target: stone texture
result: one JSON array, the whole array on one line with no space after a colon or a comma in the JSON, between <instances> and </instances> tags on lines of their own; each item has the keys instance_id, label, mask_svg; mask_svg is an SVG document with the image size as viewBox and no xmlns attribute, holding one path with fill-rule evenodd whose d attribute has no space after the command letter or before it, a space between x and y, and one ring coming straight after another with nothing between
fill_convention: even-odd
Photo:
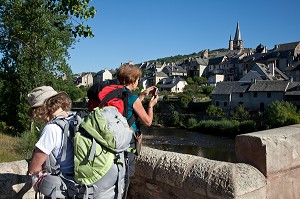
<instances>
[{"instance_id":1,"label":"stone texture","mask_svg":"<svg viewBox=\"0 0 300 199\"><path fill-rule=\"evenodd\" d=\"M206 190L208 185L209 177L213 170L219 162L218 161L214 161L204 158L197 158L190 170L187 171L187 174L184 183L184 190L185 188L187 194L191 192L193 192L203 196L207 196L207 192Z\"/></svg>"},{"instance_id":2,"label":"stone texture","mask_svg":"<svg viewBox=\"0 0 300 199\"><path fill-rule=\"evenodd\" d=\"M243 162L252 165L260 170L266 177L273 174L294 168L300 165L300 125L294 125L290 126L273 129L246 134L240 135L236 137L236 149L237 159L239 162Z\"/></svg>"},{"instance_id":3,"label":"stone texture","mask_svg":"<svg viewBox=\"0 0 300 199\"><path fill-rule=\"evenodd\" d=\"M28 165L27 161L23 160L22 161L18 161L7 163L0 163L0 198L4 198L7 199L12 198L16 199L18 198L29 199L33 199L34 197L35 192L34 191L31 187L31 178L29 177L27 173L28 169Z\"/></svg>"},{"instance_id":4,"label":"stone texture","mask_svg":"<svg viewBox=\"0 0 300 199\"><path fill-rule=\"evenodd\" d=\"M141 155L139 156L137 156L136 163L136 173L138 173L143 177L150 179L154 178L153 177L155 167L159 164L160 159L164 154L164 152L156 149L152 149L148 147L142 147Z\"/></svg>"},{"instance_id":5,"label":"stone texture","mask_svg":"<svg viewBox=\"0 0 300 199\"><path fill-rule=\"evenodd\" d=\"M267 183L267 188L268 198L273 199L296 199L300 198L300 169L299 167L292 170L275 175L272 176L268 178Z\"/></svg>"},{"instance_id":6,"label":"stone texture","mask_svg":"<svg viewBox=\"0 0 300 199\"><path fill-rule=\"evenodd\" d=\"M165 183L169 185L181 188L183 182L184 176L191 163L193 162L195 158L198 158L195 156L189 155L176 153L172 152L165 152L155 170L155 178L157 181Z\"/></svg>"},{"instance_id":7,"label":"stone texture","mask_svg":"<svg viewBox=\"0 0 300 199\"><path fill-rule=\"evenodd\" d=\"M259 192L260 197L256 197L259 198L265 198L266 196L266 179L262 173L257 169L250 165L246 164L238 163L239 164L235 164L235 172L233 178L235 181L235 186L234 184L235 190L235 197L240 198L247 195L248 196L244 198L253 198Z\"/></svg>"},{"instance_id":8,"label":"stone texture","mask_svg":"<svg viewBox=\"0 0 300 199\"><path fill-rule=\"evenodd\" d=\"M233 168L233 164L224 162L218 162L220 163L216 165L211 172L208 180L207 195L212 198L217 198L221 196L221 198L234 198L234 188L235 190L234 183L233 175L234 171Z\"/></svg>"}]
</instances>

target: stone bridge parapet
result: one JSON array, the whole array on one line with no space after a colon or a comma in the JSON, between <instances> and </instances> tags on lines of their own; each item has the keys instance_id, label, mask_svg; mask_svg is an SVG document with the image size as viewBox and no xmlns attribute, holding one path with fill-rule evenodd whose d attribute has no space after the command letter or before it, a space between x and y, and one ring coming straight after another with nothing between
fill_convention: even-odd
<instances>
[{"instance_id":1,"label":"stone bridge parapet","mask_svg":"<svg viewBox=\"0 0 300 199\"><path fill-rule=\"evenodd\" d=\"M271 199L300 198L300 125L289 126L236 136L236 147L237 163L231 163L212 160L196 156L158 150L147 147L143 147L142 154L137 158L136 171L135 177L131 180L130 195L132 199L168 199L166 198L190 199L194 198L201 199L227 198L248 199L256 198L263 199ZM27 173L28 162L24 160L7 163L0 163L0 198L18 198L29 199L34 198L34 192L31 187L30 179Z\"/></svg>"}]
</instances>

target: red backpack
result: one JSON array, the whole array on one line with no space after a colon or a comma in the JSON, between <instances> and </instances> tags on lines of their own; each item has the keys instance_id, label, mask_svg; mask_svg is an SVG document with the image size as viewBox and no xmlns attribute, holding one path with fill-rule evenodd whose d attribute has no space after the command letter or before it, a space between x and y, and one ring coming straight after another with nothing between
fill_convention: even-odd
<instances>
[{"instance_id":1,"label":"red backpack","mask_svg":"<svg viewBox=\"0 0 300 199\"><path fill-rule=\"evenodd\" d=\"M121 114L126 118L128 114L128 97L132 94L125 88L124 90L124 85L112 84L109 85L105 82L101 82L103 83L98 83L93 85L88 91L87 94L89 99L89 103L88 105L89 111L93 110L96 107L112 106L116 107ZM127 120L129 125L130 126L131 126L135 119L135 117L133 113L132 116Z\"/></svg>"}]
</instances>

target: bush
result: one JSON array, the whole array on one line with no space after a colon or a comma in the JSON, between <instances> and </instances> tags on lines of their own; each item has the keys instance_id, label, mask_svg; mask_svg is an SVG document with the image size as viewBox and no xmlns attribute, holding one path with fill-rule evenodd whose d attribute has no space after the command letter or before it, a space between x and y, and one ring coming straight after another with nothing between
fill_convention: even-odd
<instances>
[{"instance_id":1,"label":"bush","mask_svg":"<svg viewBox=\"0 0 300 199\"><path fill-rule=\"evenodd\" d=\"M30 159L32 155L32 153L35 147L35 145L39 138L39 132L35 129L31 131L26 131L21 135L18 146L17 145L17 150L22 154L23 154L25 159Z\"/></svg>"},{"instance_id":2,"label":"bush","mask_svg":"<svg viewBox=\"0 0 300 199\"><path fill-rule=\"evenodd\" d=\"M198 122L196 118L189 118L187 121L187 122L186 126L187 124L186 128L191 129L192 129L198 126Z\"/></svg>"},{"instance_id":3,"label":"bush","mask_svg":"<svg viewBox=\"0 0 300 199\"><path fill-rule=\"evenodd\" d=\"M274 101L268 106L268 110L266 118L266 125L267 125L271 128L275 128L283 126L295 124L299 123L299 115L297 112L297 107L290 103L285 101Z\"/></svg>"},{"instance_id":4,"label":"bush","mask_svg":"<svg viewBox=\"0 0 300 199\"><path fill-rule=\"evenodd\" d=\"M239 132L242 134L246 133L255 132L256 130L256 122L252 120L247 120L240 122L239 128Z\"/></svg>"}]
</instances>

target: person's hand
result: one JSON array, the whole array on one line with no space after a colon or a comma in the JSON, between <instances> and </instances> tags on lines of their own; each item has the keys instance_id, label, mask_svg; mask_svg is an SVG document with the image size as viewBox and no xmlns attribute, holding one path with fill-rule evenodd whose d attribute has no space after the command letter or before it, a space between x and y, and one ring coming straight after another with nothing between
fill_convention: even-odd
<instances>
[{"instance_id":1,"label":"person's hand","mask_svg":"<svg viewBox=\"0 0 300 199\"><path fill-rule=\"evenodd\" d=\"M145 96L149 95L154 89L158 89L157 88L156 86L153 86L149 87L139 94L139 98L142 102L144 100Z\"/></svg>"},{"instance_id":2,"label":"person's hand","mask_svg":"<svg viewBox=\"0 0 300 199\"><path fill-rule=\"evenodd\" d=\"M148 106L150 107L154 107L156 104L158 100L158 95L154 95L156 96L152 96L151 98Z\"/></svg>"}]
</instances>

